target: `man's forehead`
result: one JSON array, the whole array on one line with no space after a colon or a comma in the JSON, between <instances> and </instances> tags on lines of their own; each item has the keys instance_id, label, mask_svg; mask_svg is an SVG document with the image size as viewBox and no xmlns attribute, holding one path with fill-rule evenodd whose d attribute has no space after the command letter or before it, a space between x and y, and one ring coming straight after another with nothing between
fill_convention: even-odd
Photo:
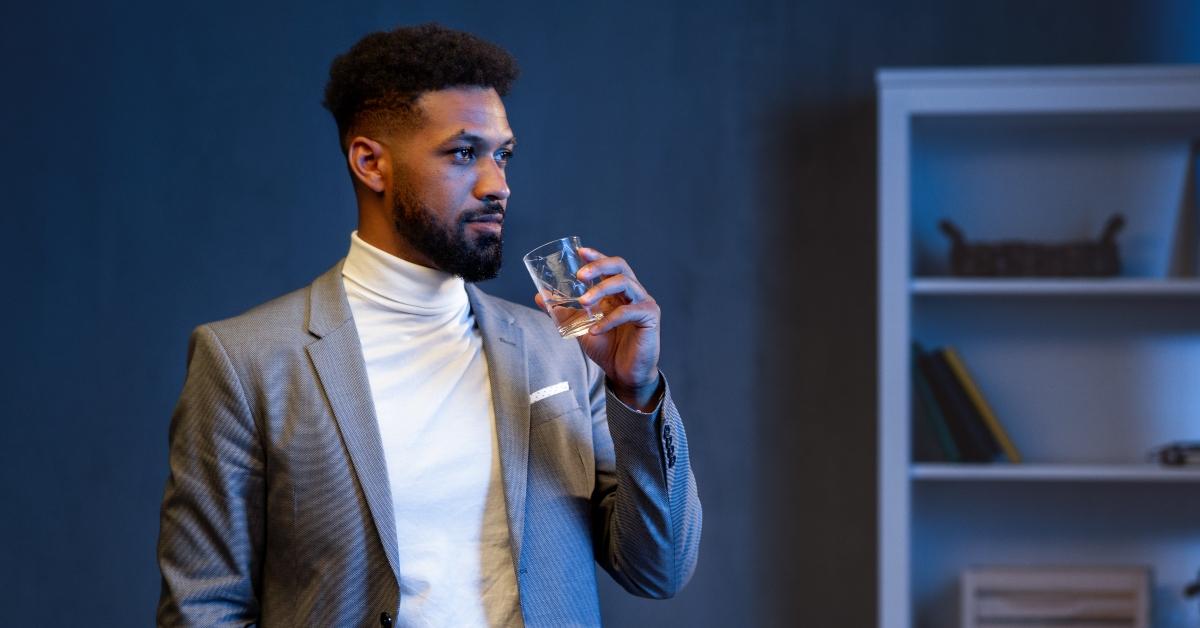
<instances>
[{"instance_id":1,"label":"man's forehead","mask_svg":"<svg viewBox=\"0 0 1200 628\"><path fill-rule=\"evenodd\" d=\"M492 88L462 87L426 92L415 102L422 112L423 122L423 131L441 140L447 140L462 137L470 137L502 142L506 141L512 137L504 106L498 94Z\"/></svg>"}]
</instances>

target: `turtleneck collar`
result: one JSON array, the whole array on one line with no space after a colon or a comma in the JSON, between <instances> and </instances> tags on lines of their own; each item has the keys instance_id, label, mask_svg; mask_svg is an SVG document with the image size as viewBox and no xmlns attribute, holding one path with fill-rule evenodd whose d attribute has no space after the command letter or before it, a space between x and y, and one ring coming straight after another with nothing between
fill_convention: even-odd
<instances>
[{"instance_id":1,"label":"turtleneck collar","mask_svg":"<svg viewBox=\"0 0 1200 628\"><path fill-rule=\"evenodd\" d=\"M343 276L369 292L380 305L406 313L428 315L441 314L468 307L469 303L463 279L441 271L416 264L390 254L367 243L354 231L351 235L351 244L342 271Z\"/></svg>"}]
</instances>

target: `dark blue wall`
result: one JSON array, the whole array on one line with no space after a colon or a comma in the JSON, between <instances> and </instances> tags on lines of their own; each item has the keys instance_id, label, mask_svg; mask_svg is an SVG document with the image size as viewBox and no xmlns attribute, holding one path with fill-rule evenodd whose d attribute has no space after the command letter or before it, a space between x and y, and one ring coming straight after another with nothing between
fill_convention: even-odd
<instances>
[{"instance_id":1,"label":"dark blue wall","mask_svg":"<svg viewBox=\"0 0 1200 628\"><path fill-rule=\"evenodd\" d=\"M8 276L0 321L8 335L2 365L0 588L5 625L65 623L122 627L150 623L159 588L154 555L169 415L181 385L188 331L199 323L231 315L310 280L345 253L355 207L330 120L319 104L328 62L365 32L432 19L473 31L507 46L523 64L524 77L507 102L522 151L512 168L506 271L487 288L517 301L530 299L519 253L565 232L627 258L664 307L665 365L686 418L707 517L701 563L691 586L673 602L641 602L603 585L607 621L614 625L765 625L868 626L874 621L874 316L875 183L873 71L876 66L1200 61L1200 15L1191 3L1072 1L1041 3L859 0L836 3L755 0L743 2L599 3L370 2L210 3L11 3L0 9L0 58L3 64L0 243Z\"/></svg>"}]
</instances>

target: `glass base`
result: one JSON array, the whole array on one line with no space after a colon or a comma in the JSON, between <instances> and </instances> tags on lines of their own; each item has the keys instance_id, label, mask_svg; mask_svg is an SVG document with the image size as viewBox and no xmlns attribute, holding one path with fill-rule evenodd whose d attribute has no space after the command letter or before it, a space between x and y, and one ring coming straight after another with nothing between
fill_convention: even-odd
<instances>
[{"instance_id":1,"label":"glass base","mask_svg":"<svg viewBox=\"0 0 1200 628\"><path fill-rule=\"evenodd\" d=\"M603 314L598 312L589 317L580 311L580 315L573 318L566 323L558 327L558 331L564 339L574 338L586 334L591 326L603 318Z\"/></svg>"}]
</instances>

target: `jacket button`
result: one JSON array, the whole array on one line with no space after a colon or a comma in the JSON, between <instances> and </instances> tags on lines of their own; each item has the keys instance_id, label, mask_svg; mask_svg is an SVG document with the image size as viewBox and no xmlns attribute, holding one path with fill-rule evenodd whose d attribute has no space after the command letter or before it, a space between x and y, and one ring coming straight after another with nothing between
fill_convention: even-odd
<instances>
[{"instance_id":1,"label":"jacket button","mask_svg":"<svg viewBox=\"0 0 1200 628\"><path fill-rule=\"evenodd\" d=\"M382 628L392 628L393 624L393 620L391 615L387 612L382 612L380 616L380 624Z\"/></svg>"}]
</instances>

